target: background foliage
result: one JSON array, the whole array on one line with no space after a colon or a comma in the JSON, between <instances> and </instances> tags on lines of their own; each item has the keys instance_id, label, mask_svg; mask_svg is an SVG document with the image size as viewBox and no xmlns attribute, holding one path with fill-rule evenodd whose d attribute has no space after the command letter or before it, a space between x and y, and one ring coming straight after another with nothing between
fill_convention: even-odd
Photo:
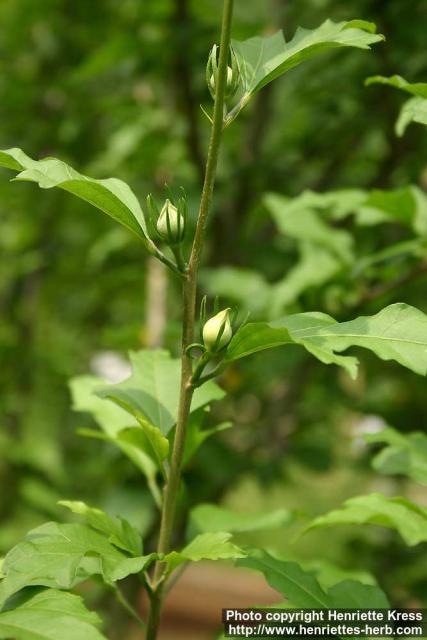
<instances>
[{"instance_id":1,"label":"background foliage","mask_svg":"<svg viewBox=\"0 0 427 640\"><path fill-rule=\"evenodd\" d=\"M314 59L257 95L226 135L202 278L203 289L251 312L253 320L315 309L329 313L341 321L371 313L400 300L426 311L427 137L424 128L412 124L401 138L393 130L404 95L381 85L363 87L366 76L400 74L410 82L424 81L427 74L425 43L427 8L422 0L399 1L312 1L249 0L237 4L234 34L238 39L283 28L289 38L299 24L312 28L328 17L338 20L359 17L375 22L388 39L371 54L356 51L329 53ZM67 518L56 500L81 498L113 512L117 505L150 538L155 510L146 486L132 466L108 443L76 437L76 428L94 427L89 415L70 411L69 378L89 371L116 379L127 372L126 351L161 344L178 353L180 306L178 289L172 279L167 284L127 232L63 192L36 191L32 184L17 187L0 180L0 388L0 477L3 488L0 499L0 552L6 551L24 532L50 518ZM198 104L210 104L203 71L208 44L217 38L218 16L215 0L97 1L73 0L4 0L0 5L0 147L23 147L32 157L57 156L94 177L118 176L129 182L140 197L165 185L185 185L194 217L209 129ZM360 377L355 381L337 368L323 366L295 346L236 362L220 382L230 395L215 407L211 424L231 420L235 427L206 442L186 473L188 503L215 502L237 508L285 507L299 512L298 523L342 505L345 499L368 492L405 495L427 506L426 489L404 476L379 475L377 471L402 474L402 458L390 466L383 452L371 469L372 448L363 437L388 425L400 433L426 430L425 378L362 352ZM261 543L322 571L365 572L376 578L397 605L419 604L426 587L424 544L406 548L396 532L385 529L355 527L313 531L292 544L280 531L242 535L242 540ZM300 208L299 226L289 229L283 212L290 206ZM147 308L154 292L157 303L154 321ZM324 198L303 192L335 192Z\"/></svg>"}]
</instances>

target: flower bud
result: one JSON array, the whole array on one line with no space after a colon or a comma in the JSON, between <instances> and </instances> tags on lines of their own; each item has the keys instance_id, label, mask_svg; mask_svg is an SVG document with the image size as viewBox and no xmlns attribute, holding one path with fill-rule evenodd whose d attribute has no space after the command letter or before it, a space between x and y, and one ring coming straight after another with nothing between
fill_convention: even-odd
<instances>
[{"instance_id":1,"label":"flower bud","mask_svg":"<svg viewBox=\"0 0 427 640\"><path fill-rule=\"evenodd\" d=\"M184 217L172 203L167 199L161 210L156 227L159 234L164 241L170 244L177 244L183 239L185 222Z\"/></svg>"},{"instance_id":2,"label":"flower bud","mask_svg":"<svg viewBox=\"0 0 427 640\"><path fill-rule=\"evenodd\" d=\"M230 65L227 66L227 72L225 92L225 98L228 99L233 97L239 87L241 78L240 77L239 67L236 55L232 47L230 47L230 52L229 59ZM219 68L218 66L219 54L219 49L217 45L214 45L211 51L208 62L206 72L206 77L209 90L213 99L215 96L216 86Z\"/></svg>"},{"instance_id":3,"label":"flower bud","mask_svg":"<svg viewBox=\"0 0 427 640\"><path fill-rule=\"evenodd\" d=\"M228 65L227 70L226 89L226 93L227 93L231 90L233 83L233 72L232 68ZM212 74L210 78L210 89L211 87L213 93L215 94L216 87L216 83L214 74Z\"/></svg>"},{"instance_id":4,"label":"flower bud","mask_svg":"<svg viewBox=\"0 0 427 640\"><path fill-rule=\"evenodd\" d=\"M210 351L219 351L228 345L232 337L232 328L229 317L229 313L230 309L225 309L217 314L206 322L203 328L203 340L206 348Z\"/></svg>"}]
</instances>

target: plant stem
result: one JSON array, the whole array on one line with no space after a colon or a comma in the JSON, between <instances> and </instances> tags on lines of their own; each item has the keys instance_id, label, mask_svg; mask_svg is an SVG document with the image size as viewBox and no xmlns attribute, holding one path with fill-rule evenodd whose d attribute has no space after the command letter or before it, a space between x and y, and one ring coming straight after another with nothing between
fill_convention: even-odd
<instances>
[{"instance_id":1,"label":"plant stem","mask_svg":"<svg viewBox=\"0 0 427 640\"><path fill-rule=\"evenodd\" d=\"M165 554L169 551L175 519L177 502L181 476L187 423L194 389L191 383L192 373L192 362L186 351L188 346L193 342L195 319L198 270L204 239L207 219L212 200L222 134L226 81L234 0L224 0L219 60L212 128L198 217L187 274L183 284L183 316L181 380L179 407L175 437L168 480L165 487L158 546L157 550L159 554ZM157 561L154 574L154 589L151 599L151 605L147 628L146 640L156 640L163 597L162 562Z\"/></svg>"},{"instance_id":2,"label":"plant stem","mask_svg":"<svg viewBox=\"0 0 427 640\"><path fill-rule=\"evenodd\" d=\"M128 601L120 589L116 584L113 589L117 600L124 608L135 620L143 629L146 626L144 620L140 617L138 613L134 608Z\"/></svg>"}]
</instances>

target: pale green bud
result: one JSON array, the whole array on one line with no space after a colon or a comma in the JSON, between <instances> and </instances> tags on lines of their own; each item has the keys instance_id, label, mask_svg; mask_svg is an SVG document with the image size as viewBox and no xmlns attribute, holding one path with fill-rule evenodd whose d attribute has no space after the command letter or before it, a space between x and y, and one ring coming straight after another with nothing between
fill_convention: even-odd
<instances>
[{"instance_id":1,"label":"pale green bud","mask_svg":"<svg viewBox=\"0 0 427 640\"><path fill-rule=\"evenodd\" d=\"M185 221L183 216L179 213L177 208L167 199L160 213L156 227L159 234L165 241L171 244L179 243L183 239Z\"/></svg>"},{"instance_id":2,"label":"pale green bud","mask_svg":"<svg viewBox=\"0 0 427 640\"><path fill-rule=\"evenodd\" d=\"M232 68L228 65L227 70L226 89L229 90L231 89L233 82L233 72ZM210 86L213 92L215 92L216 87L216 83L214 74L212 74L210 78Z\"/></svg>"},{"instance_id":3,"label":"pale green bud","mask_svg":"<svg viewBox=\"0 0 427 640\"><path fill-rule=\"evenodd\" d=\"M230 309L225 309L217 314L206 322L203 328L203 340L206 348L210 351L219 351L228 345L232 337L232 327L230 322L229 313Z\"/></svg>"}]
</instances>

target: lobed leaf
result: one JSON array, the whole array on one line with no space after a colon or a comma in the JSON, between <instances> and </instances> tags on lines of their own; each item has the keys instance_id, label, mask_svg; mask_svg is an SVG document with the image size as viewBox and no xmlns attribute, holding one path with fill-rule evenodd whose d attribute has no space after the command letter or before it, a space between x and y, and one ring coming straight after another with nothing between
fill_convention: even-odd
<instances>
[{"instance_id":1,"label":"lobed leaf","mask_svg":"<svg viewBox=\"0 0 427 640\"><path fill-rule=\"evenodd\" d=\"M270 586L288 599L290 603L297 607L308 608L327 608L332 606L331 600L321 587L316 578L310 573L304 570L296 563L279 560L264 551L257 550L253 550L248 557L237 561L237 566L245 567L262 573Z\"/></svg>"},{"instance_id":2,"label":"lobed leaf","mask_svg":"<svg viewBox=\"0 0 427 640\"><path fill-rule=\"evenodd\" d=\"M285 236L304 243L309 243L328 250L344 263L350 263L354 261L353 248L353 239L350 233L332 227L323 220L314 209L306 206L295 209L289 208L289 199L277 194L269 193L264 198L264 203L272 215L279 229Z\"/></svg>"},{"instance_id":3,"label":"lobed leaf","mask_svg":"<svg viewBox=\"0 0 427 640\"><path fill-rule=\"evenodd\" d=\"M138 200L128 185L124 182L115 178L100 180L93 179L79 173L64 162L53 158L46 158L39 161L32 159L21 150L16 148L0 151L0 166L19 172L15 179L19 181L29 181L37 183L43 189L58 187L73 194L102 211L133 232L143 241L147 241L148 237L144 216Z\"/></svg>"},{"instance_id":4,"label":"lobed leaf","mask_svg":"<svg viewBox=\"0 0 427 640\"><path fill-rule=\"evenodd\" d=\"M356 358L337 355L342 351L352 346L362 347L372 351L383 360L393 360L421 375L427 374L427 316L415 308L405 304L400 303L388 306L374 316L359 317L351 321L339 323L329 316L321 313L306 313L291 315L274 322L250 323L242 327L234 336L227 350L226 361L232 361L262 350L289 344L300 344L313 355L326 364L334 363L343 366L355 378L358 362Z\"/></svg>"},{"instance_id":5,"label":"lobed leaf","mask_svg":"<svg viewBox=\"0 0 427 640\"><path fill-rule=\"evenodd\" d=\"M204 533L197 536L185 547L179 552L173 551L165 556L164 560L168 565L168 571L172 571L178 566L186 562L197 562L203 560L217 560L243 558L247 554L242 550L231 542L232 534L227 532L210 532Z\"/></svg>"},{"instance_id":6,"label":"lobed leaf","mask_svg":"<svg viewBox=\"0 0 427 640\"><path fill-rule=\"evenodd\" d=\"M332 603L333 608L341 608L346 609L353 608L357 609L361 608L374 609L386 609L390 607L389 601L386 595L378 586L366 584L353 580L346 580L333 586L327 591Z\"/></svg>"},{"instance_id":7,"label":"lobed leaf","mask_svg":"<svg viewBox=\"0 0 427 640\"><path fill-rule=\"evenodd\" d=\"M314 529L339 525L372 524L394 529L400 534L408 545L414 545L427 540L427 508L421 507L402 497L391 498L377 493L355 497L346 501L341 509L335 510L323 516L318 517L307 527L306 532Z\"/></svg>"},{"instance_id":8,"label":"lobed leaf","mask_svg":"<svg viewBox=\"0 0 427 640\"><path fill-rule=\"evenodd\" d=\"M407 126L412 122L427 125L427 83L409 83L402 77L398 75L394 75L389 77L381 76L374 76L366 79L365 85L370 85L379 83L394 87L414 96L406 102L403 106L397 121L395 129L398 136L402 136L406 130Z\"/></svg>"},{"instance_id":9,"label":"lobed leaf","mask_svg":"<svg viewBox=\"0 0 427 640\"><path fill-rule=\"evenodd\" d=\"M416 432L408 434L403 434L389 427L378 433L368 434L364 436L366 441L370 443L380 443L386 445L373 459L373 467L380 473L388 475L405 475L419 483L427 486L427 436L421 432Z\"/></svg>"},{"instance_id":10,"label":"lobed leaf","mask_svg":"<svg viewBox=\"0 0 427 640\"><path fill-rule=\"evenodd\" d=\"M5 577L0 584L0 603L4 603L11 595L27 586L43 586L66 589L72 588L76 583L93 575L100 575L106 583L110 584L132 573L139 573L151 562L154 554L131 558L115 546L103 535L84 525L76 524L61 524L50 522L29 532L24 540L16 545L7 555L4 562L3 570Z\"/></svg>"},{"instance_id":11,"label":"lobed leaf","mask_svg":"<svg viewBox=\"0 0 427 640\"><path fill-rule=\"evenodd\" d=\"M328 225L329 221L340 221L353 214L356 224L363 226L371 226L386 223L397 223L410 227L420 236L427 236L427 196L417 185L410 185L401 188L385 190L378 189L366 190L347 189L320 193L307 190L293 198L273 193L267 194L263 200L282 234L301 243L309 241L314 245L327 250L348 262L352 260L352 246L353 240L351 234L336 235L337 229ZM342 240L344 245L340 246Z\"/></svg>"},{"instance_id":12,"label":"lobed leaf","mask_svg":"<svg viewBox=\"0 0 427 640\"><path fill-rule=\"evenodd\" d=\"M346 580L334 585L327 591L323 589L314 575L310 572L304 569L297 563L280 560L261 550L252 550L249 556L236 562L237 566L245 567L262 573L270 586L284 596L288 603L294 607L321 609L328 608L387 608L389 604L386 595L377 586L364 584L353 580Z\"/></svg>"},{"instance_id":13,"label":"lobed leaf","mask_svg":"<svg viewBox=\"0 0 427 640\"><path fill-rule=\"evenodd\" d=\"M100 620L96 614L87 610L82 599L76 595L51 589L27 589L14 598L8 607L0 611L0 638L20 640L79 640L106 640L105 636L96 628L100 625Z\"/></svg>"},{"instance_id":14,"label":"lobed leaf","mask_svg":"<svg viewBox=\"0 0 427 640\"><path fill-rule=\"evenodd\" d=\"M365 83L368 87L373 84L383 84L391 86L404 91L412 95L427 99L427 83L410 83L401 76L397 75L389 76L389 77L377 75L378 76L373 76L366 79Z\"/></svg>"},{"instance_id":15,"label":"lobed leaf","mask_svg":"<svg viewBox=\"0 0 427 640\"><path fill-rule=\"evenodd\" d=\"M237 57L243 86L243 96L236 110L240 111L257 91L286 72L325 50L343 47L354 47L362 49L369 49L372 44L382 41L384 37L375 33L376 29L375 24L360 20L345 21L337 23L327 20L314 30L299 28L292 39L287 43L281 31L267 37L254 37L244 41L233 40L232 45Z\"/></svg>"},{"instance_id":16,"label":"lobed leaf","mask_svg":"<svg viewBox=\"0 0 427 640\"><path fill-rule=\"evenodd\" d=\"M224 422L209 428L202 428L208 411L204 408L191 412L187 426L183 462L184 466L188 463L199 448L206 440L217 433L229 429L234 425L230 422Z\"/></svg>"},{"instance_id":17,"label":"lobed leaf","mask_svg":"<svg viewBox=\"0 0 427 640\"><path fill-rule=\"evenodd\" d=\"M133 415L141 414L153 425L159 428L163 435L167 435L176 422L178 410L180 381L180 360L171 358L168 352L160 350L143 350L130 353L133 372L129 378L120 384L101 386L96 393L103 398L108 398ZM216 384L210 381L195 391L191 408L192 412L214 401L222 398L224 394Z\"/></svg>"},{"instance_id":18,"label":"lobed leaf","mask_svg":"<svg viewBox=\"0 0 427 640\"><path fill-rule=\"evenodd\" d=\"M288 525L293 519L293 513L286 509L277 509L272 511L258 512L237 512L211 504L199 504L191 511L190 518L190 526L196 530L202 532L214 532L227 531L235 533L260 530L280 527Z\"/></svg>"},{"instance_id":19,"label":"lobed leaf","mask_svg":"<svg viewBox=\"0 0 427 640\"><path fill-rule=\"evenodd\" d=\"M143 551L142 539L139 533L128 521L123 518L119 517L114 518L103 511L97 508L90 507L82 501L60 501L59 504L67 508L71 511L76 514L82 515L89 526L103 533L113 545L135 556L141 555Z\"/></svg>"},{"instance_id":20,"label":"lobed leaf","mask_svg":"<svg viewBox=\"0 0 427 640\"><path fill-rule=\"evenodd\" d=\"M127 412L112 402L98 397L95 393L105 382L102 378L86 375L73 378L70 382L70 387L73 403L73 410L90 413L102 430L102 433L92 430L80 430L81 435L103 439L116 445L136 466L145 476L149 487L157 503L160 503L160 494L156 481L158 469L156 462L152 459L148 452L143 450L138 443L132 442L122 436L126 429L139 427L135 417L130 416Z\"/></svg>"}]
</instances>

